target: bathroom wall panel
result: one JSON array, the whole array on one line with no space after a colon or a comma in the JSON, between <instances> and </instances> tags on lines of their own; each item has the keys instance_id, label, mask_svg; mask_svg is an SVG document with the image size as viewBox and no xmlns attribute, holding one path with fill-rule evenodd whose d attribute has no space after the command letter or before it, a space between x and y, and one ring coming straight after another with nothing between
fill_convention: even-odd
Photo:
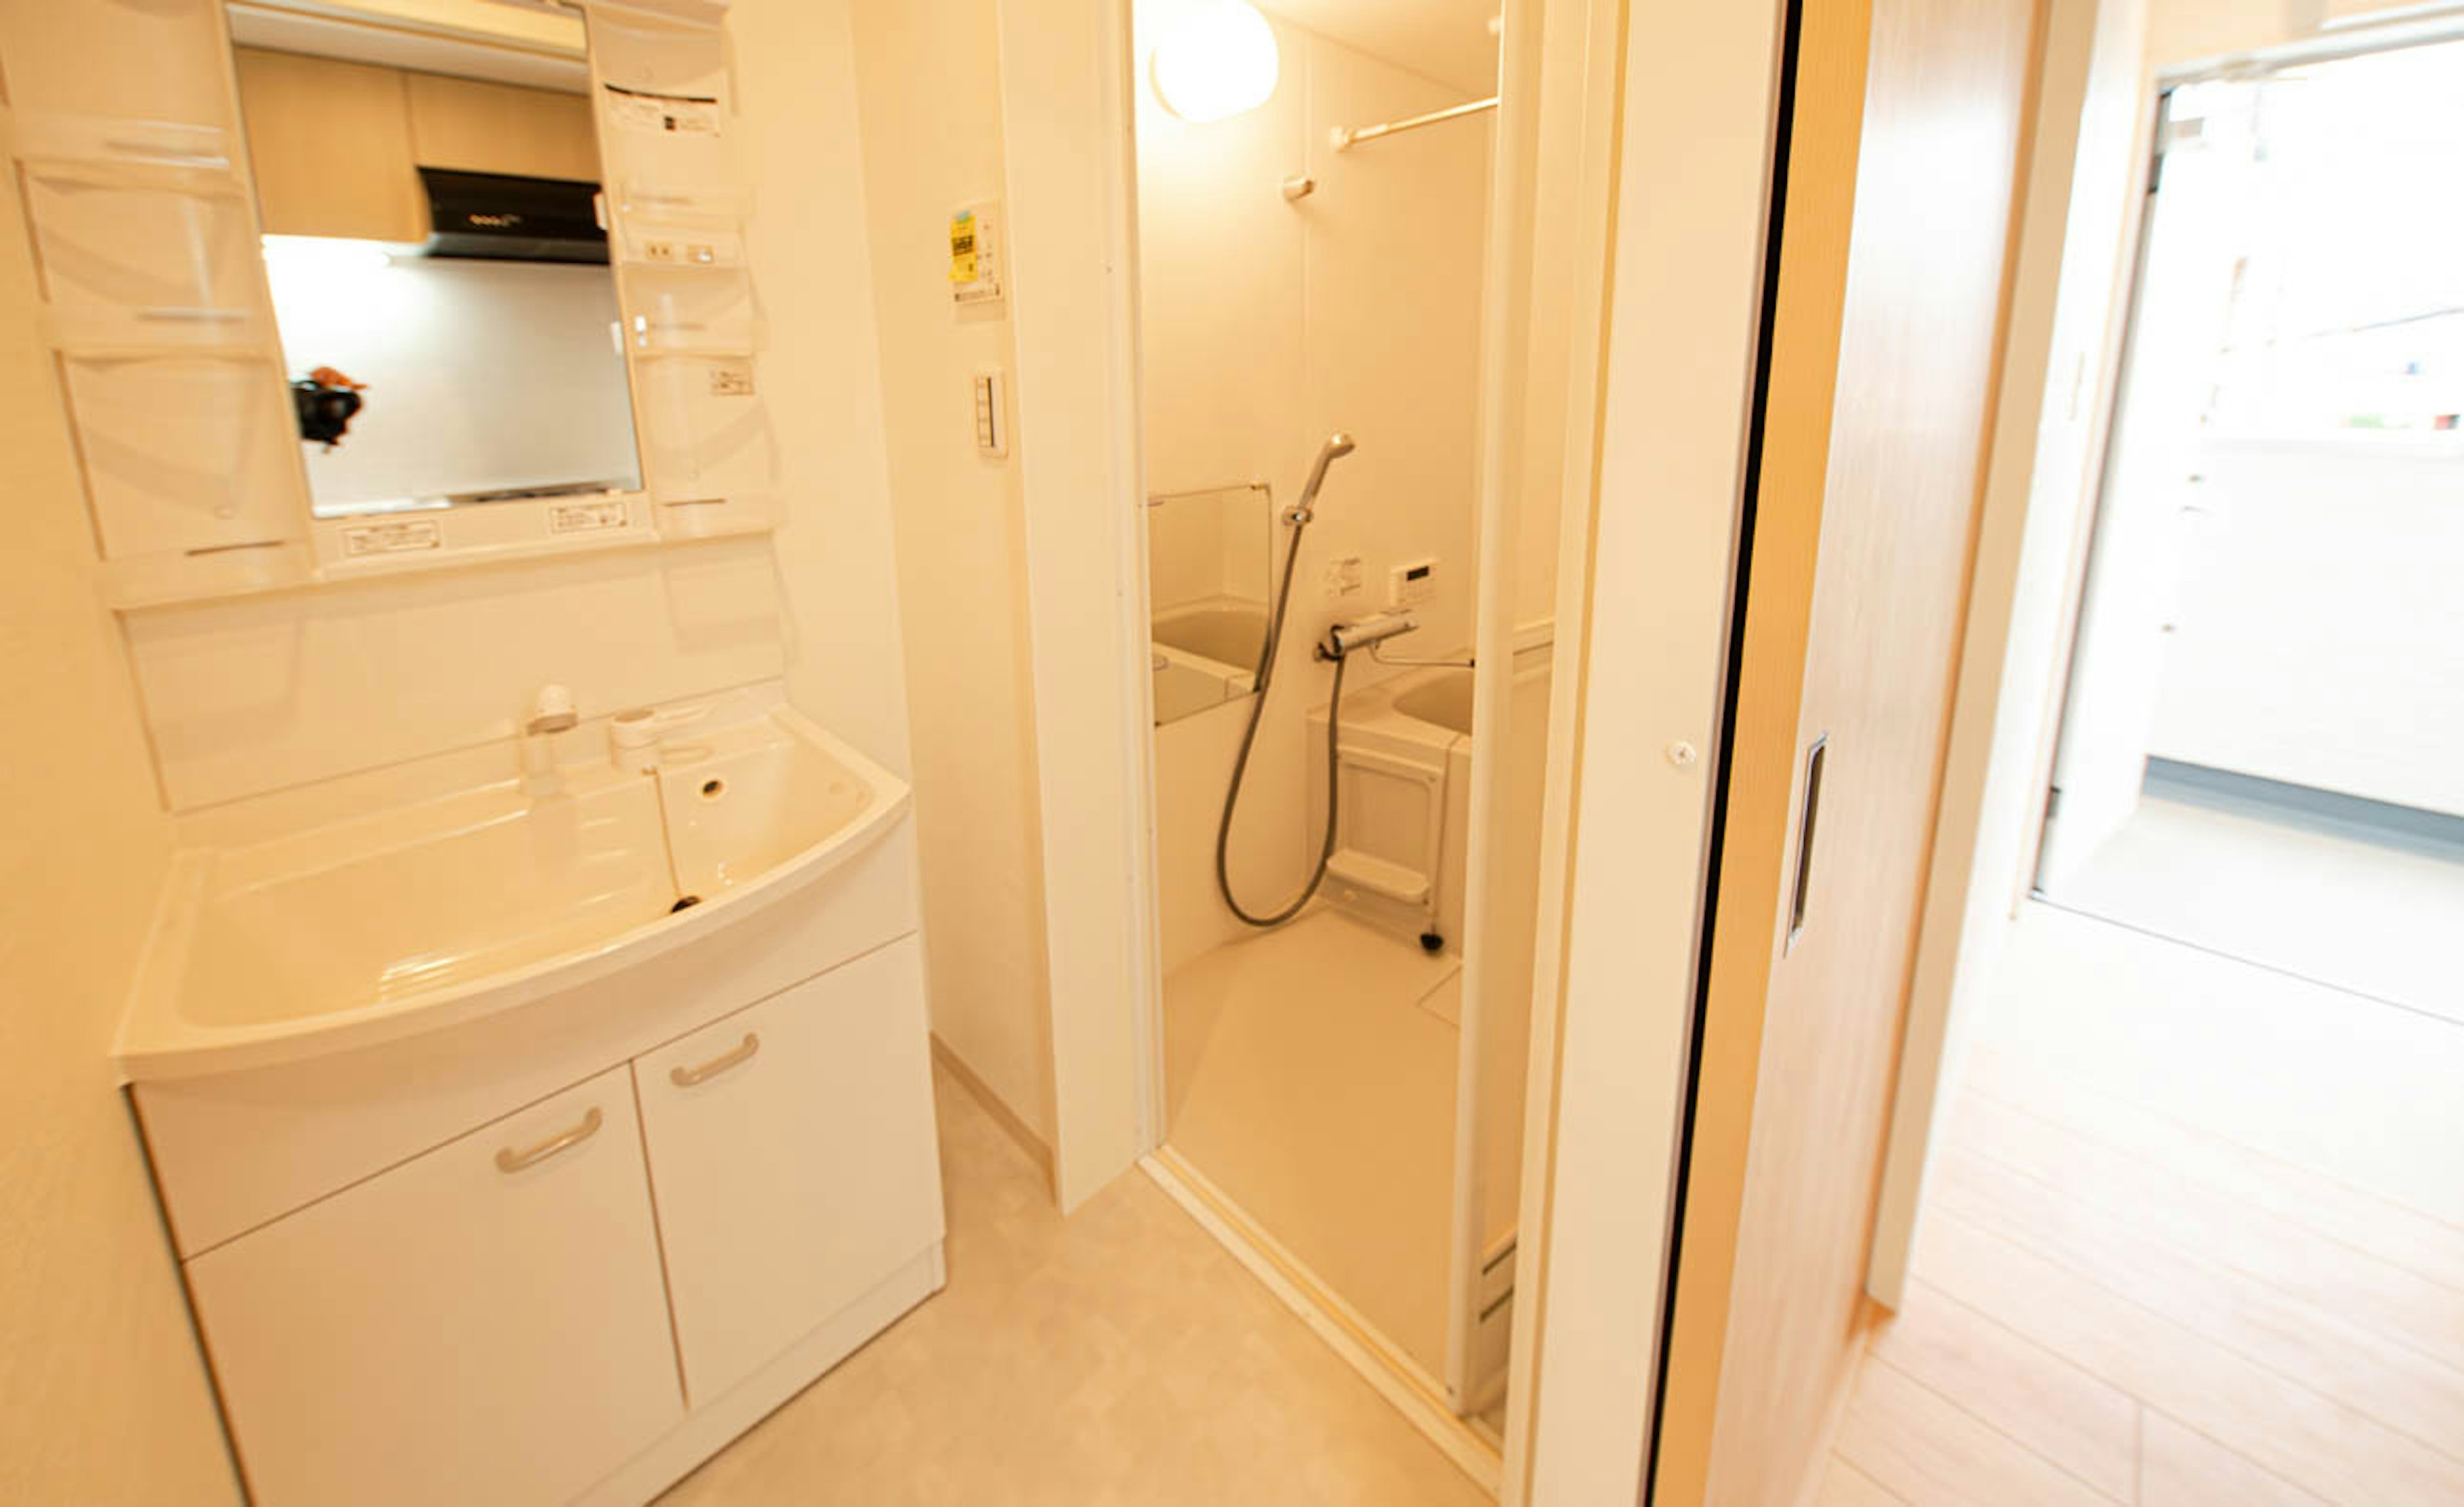
<instances>
[{"instance_id":1,"label":"bathroom wall panel","mask_svg":"<svg viewBox=\"0 0 2464 1507\"><path fill-rule=\"evenodd\" d=\"M1319 621L1383 608L1388 567L1423 555L1440 560L1436 596L1417 612L1422 625L1407 652L1427 655L1469 645L1473 618L1480 337L1491 116L1453 121L1336 153L1327 137L1333 127L1397 119L1461 102L1461 94L1349 49L1320 42L1309 54L1309 168L1320 187L1305 204L1312 219L1302 283L1307 339L1301 463L1327 431L1348 429L1360 445L1330 484L1338 493L1309 539L1308 551L1363 556L1366 597L1326 604Z\"/></svg>"},{"instance_id":2,"label":"bathroom wall panel","mask_svg":"<svg viewBox=\"0 0 2464 1507\"><path fill-rule=\"evenodd\" d=\"M758 0L729 10L729 61L739 106L736 165L751 196L748 253L768 339L757 370L776 423L782 525L773 540L786 616L789 689L795 704L895 774L912 778L908 694L891 477L885 421L889 373L897 359L896 342L877 322L874 279L896 270L873 260L869 226L886 209L869 200L852 0ZM963 385L944 400L945 433L966 434ZM912 657L933 673L944 667L920 645ZM922 100L947 116L955 100ZM956 47L955 32L935 40ZM936 216L931 233L947 233Z\"/></svg>"},{"instance_id":3,"label":"bathroom wall panel","mask_svg":"<svg viewBox=\"0 0 2464 1507\"><path fill-rule=\"evenodd\" d=\"M930 1005L934 1032L1035 1134L1049 1142L1054 1131L1040 830L1025 607L1023 521L1018 450L1034 439L1020 433L1009 459L979 457L971 439L970 378L981 367L1017 368L1008 303L957 309L948 285L947 217L959 207L1005 193L994 0L858 0L852 11L869 229L896 554L897 614L916 670L908 691L915 732L913 779L923 886Z\"/></svg>"},{"instance_id":4,"label":"bathroom wall panel","mask_svg":"<svg viewBox=\"0 0 2464 1507\"><path fill-rule=\"evenodd\" d=\"M512 752L517 722L540 684L570 685L585 716L782 676L786 612L768 543L755 538L401 579L143 614L128 620L128 638L169 807L184 810L495 740Z\"/></svg>"}]
</instances>

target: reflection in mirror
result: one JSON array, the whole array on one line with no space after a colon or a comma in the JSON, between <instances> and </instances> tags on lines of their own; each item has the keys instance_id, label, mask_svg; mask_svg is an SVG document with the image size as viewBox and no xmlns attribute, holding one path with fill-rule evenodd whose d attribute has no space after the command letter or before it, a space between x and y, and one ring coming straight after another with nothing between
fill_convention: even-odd
<instances>
[{"instance_id":1,"label":"reflection in mirror","mask_svg":"<svg viewBox=\"0 0 2464 1507\"><path fill-rule=\"evenodd\" d=\"M1273 552L1273 506L1264 483L1249 484L1157 495L1149 499L1151 647L1155 721L1162 724L1252 693L1266 636L1268 582Z\"/></svg>"},{"instance_id":2,"label":"reflection in mirror","mask_svg":"<svg viewBox=\"0 0 2464 1507\"><path fill-rule=\"evenodd\" d=\"M600 176L579 21L501 5L463 3L448 27L426 31L354 16L363 4L321 4L311 13L273 0L231 0L235 71L265 238L266 266L316 513L322 517L638 490L639 465L605 234L594 206Z\"/></svg>"}]
</instances>

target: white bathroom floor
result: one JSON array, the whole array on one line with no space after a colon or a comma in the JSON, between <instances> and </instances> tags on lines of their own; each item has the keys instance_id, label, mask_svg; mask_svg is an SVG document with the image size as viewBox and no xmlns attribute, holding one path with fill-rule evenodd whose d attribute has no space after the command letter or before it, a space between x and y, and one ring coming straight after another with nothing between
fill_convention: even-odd
<instances>
[{"instance_id":1,"label":"white bathroom floor","mask_svg":"<svg viewBox=\"0 0 2464 1507\"><path fill-rule=\"evenodd\" d=\"M660 1498L666 1505L847 1503L874 1507L1128 1507L1265 1503L1316 1507L1479 1507L1490 1499L1146 1176L1127 1173L1065 1219L1036 1168L962 1085L935 1074L949 1222L949 1285Z\"/></svg>"},{"instance_id":2,"label":"white bathroom floor","mask_svg":"<svg viewBox=\"0 0 2464 1507\"><path fill-rule=\"evenodd\" d=\"M1431 1376L1442 1375L1452 1189L1452 1147L1457 1031L1449 1018L1461 963L1324 907L1285 928L1219 947L1176 970L1164 982L1169 1144L1177 1154Z\"/></svg>"}]
</instances>

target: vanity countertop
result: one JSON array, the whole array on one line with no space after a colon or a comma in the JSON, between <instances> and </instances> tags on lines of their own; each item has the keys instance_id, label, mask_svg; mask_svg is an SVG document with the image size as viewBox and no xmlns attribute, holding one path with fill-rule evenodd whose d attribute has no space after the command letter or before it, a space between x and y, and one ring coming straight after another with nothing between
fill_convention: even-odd
<instances>
[{"instance_id":1,"label":"vanity countertop","mask_svg":"<svg viewBox=\"0 0 2464 1507\"><path fill-rule=\"evenodd\" d=\"M121 1032L117 1059L130 1080L180 1078L290 1061L374 1044L502 1011L665 953L798 893L871 846L907 810L909 787L781 701L736 704L673 746L657 775L619 775L604 757L563 765L547 791L495 778L270 835L184 847L173 859Z\"/></svg>"}]
</instances>

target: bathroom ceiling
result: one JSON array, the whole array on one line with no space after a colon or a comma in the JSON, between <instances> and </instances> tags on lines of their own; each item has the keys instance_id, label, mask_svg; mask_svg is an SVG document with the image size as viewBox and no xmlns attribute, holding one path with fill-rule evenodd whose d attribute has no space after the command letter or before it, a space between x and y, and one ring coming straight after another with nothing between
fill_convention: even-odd
<instances>
[{"instance_id":1,"label":"bathroom ceiling","mask_svg":"<svg viewBox=\"0 0 2464 1507\"><path fill-rule=\"evenodd\" d=\"M1496 92L1497 42L1488 30L1489 19L1498 13L1503 0L1258 0L1261 8L1285 20L1464 92L1481 98Z\"/></svg>"}]
</instances>

